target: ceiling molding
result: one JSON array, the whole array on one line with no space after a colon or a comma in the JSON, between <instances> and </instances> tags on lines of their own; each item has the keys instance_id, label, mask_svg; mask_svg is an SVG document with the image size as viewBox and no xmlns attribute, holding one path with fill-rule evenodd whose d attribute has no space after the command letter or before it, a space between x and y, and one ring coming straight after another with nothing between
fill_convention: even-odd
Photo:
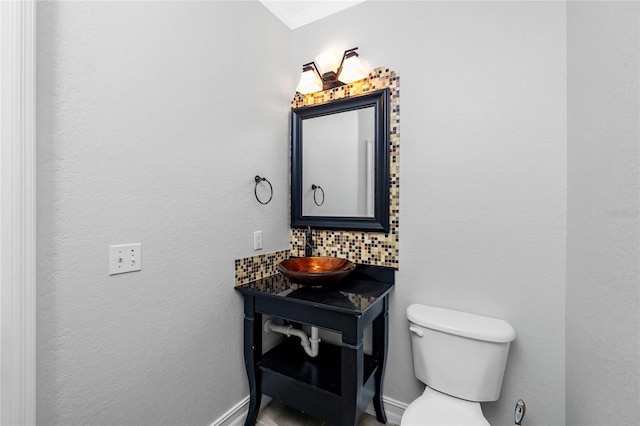
<instances>
[{"instance_id":1,"label":"ceiling molding","mask_svg":"<svg viewBox=\"0 0 640 426\"><path fill-rule=\"evenodd\" d=\"M340 1L306 1L300 0L296 1L290 0L286 1L280 0L271 1L263 0L259 0L263 5L291 29L295 29L346 9L363 2L364 0Z\"/></svg>"}]
</instances>

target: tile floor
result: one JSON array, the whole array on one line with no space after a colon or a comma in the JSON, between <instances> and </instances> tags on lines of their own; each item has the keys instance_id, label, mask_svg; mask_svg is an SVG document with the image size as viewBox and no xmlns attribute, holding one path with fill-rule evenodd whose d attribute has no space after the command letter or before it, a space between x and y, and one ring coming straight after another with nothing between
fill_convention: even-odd
<instances>
[{"instance_id":1,"label":"tile floor","mask_svg":"<svg viewBox=\"0 0 640 426\"><path fill-rule=\"evenodd\" d=\"M314 418L292 408L286 406L273 399L269 404L262 408L257 418L256 425L261 426L332 426L328 423ZM362 418L359 426L378 426L383 424L377 421L375 417L365 413ZM388 422L386 426L395 426Z\"/></svg>"}]
</instances>

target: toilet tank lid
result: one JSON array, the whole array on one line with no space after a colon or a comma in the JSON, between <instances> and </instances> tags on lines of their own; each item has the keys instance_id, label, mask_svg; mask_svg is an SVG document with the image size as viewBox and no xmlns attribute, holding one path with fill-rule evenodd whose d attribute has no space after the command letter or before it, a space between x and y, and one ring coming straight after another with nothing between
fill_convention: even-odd
<instances>
[{"instance_id":1,"label":"toilet tank lid","mask_svg":"<svg viewBox=\"0 0 640 426\"><path fill-rule=\"evenodd\" d=\"M516 336L515 331L511 325L503 320L442 308L418 304L412 304L407 309L407 316L410 321L420 326L447 333L484 341L500 343L512 342Z\"/></svg>"}]
</instances>

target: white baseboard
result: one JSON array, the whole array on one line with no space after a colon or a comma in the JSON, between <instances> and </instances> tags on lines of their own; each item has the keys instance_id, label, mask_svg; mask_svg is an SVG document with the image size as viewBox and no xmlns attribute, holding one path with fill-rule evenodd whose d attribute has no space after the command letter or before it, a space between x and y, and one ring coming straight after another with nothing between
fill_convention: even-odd
<instances>
[{"instance_id":1,"label":"white baseboard","mask_svg":"<svg viewBox=\"0 0 640 426\"><path fill-rule=\"evenodd\" d=\"M249 396L248 395L212 423L211 426L241 426L244 422L248 411L249 401ZM383 396L383 402L388 422L399 426L402 415L408 404L396 400L385 396ZM375 416L375 412L372 404L370 404L366 411L369 414ZM267 397L263 396L261 406L266 405L271 399Z\"/></svg>"},{"instance_id":2,"label":"white baseboard","mask_svg":"<svg viewBox=\"0 0 640 426\"><path fill-rule=\"evenodd\" d=\"M249 395L248 395L230 409L212 423L211 426L237 426L241 425L244 421L246 417L248 411L249 401Z\"/></svg>"},{"instance_id":3,"label":"white baseboard","mask_svg":"<svg viewBox=\"0 0 640 426\"><path fill-rule=\"evenodd\" d=\"M405 410L408 406L408 404L402 402L385 396L383 395L382 399L385 410L387 417L387 423L395 424L396 425L400 425L400 421ZM366 412L371 415L375 416L375 411L372 404L370 404L367 409Z\"/></svg>"}]
</instances>

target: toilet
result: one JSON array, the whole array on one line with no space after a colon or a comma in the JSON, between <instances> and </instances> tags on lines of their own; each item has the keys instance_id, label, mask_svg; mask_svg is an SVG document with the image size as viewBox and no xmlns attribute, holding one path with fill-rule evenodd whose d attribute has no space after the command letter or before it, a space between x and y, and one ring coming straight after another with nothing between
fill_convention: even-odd
<instances>
[{"instance_id":1,"label":"toilet","mask_svg":"<svg viewBox=\"0 0 640 426\"><path fill-rule=\"evenodd\" d=\"M448 309L418 304L413 304L407 308L414 370L416 377L427 386L423 394L406 408L401 420L400 426L443 425L489 425L483 414L480 402L496 401L499 397L510 344L516 337L515 329L506 321Z\"/></svg>"}]
</instances>

